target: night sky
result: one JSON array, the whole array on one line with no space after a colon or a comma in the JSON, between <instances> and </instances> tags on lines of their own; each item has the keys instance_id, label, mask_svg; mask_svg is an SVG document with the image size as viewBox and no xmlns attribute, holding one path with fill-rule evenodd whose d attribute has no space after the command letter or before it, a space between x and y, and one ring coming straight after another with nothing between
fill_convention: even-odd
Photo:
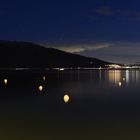
<instances>
[{"instance_id":1,"label":"night sky","mask_svg":"<svg viewBox=\"0 0 140 140\"><path fill-rule=\"evenodd\" d=\"M53 47L64 50L69 52L76 53L88 56L95 57L105 60L114 62L133 63L140 61L140 0L43 0L4 0L0 4L0 40L10 40L29 41L45 45L47 47Z\"/></svg>"}]
</instances>

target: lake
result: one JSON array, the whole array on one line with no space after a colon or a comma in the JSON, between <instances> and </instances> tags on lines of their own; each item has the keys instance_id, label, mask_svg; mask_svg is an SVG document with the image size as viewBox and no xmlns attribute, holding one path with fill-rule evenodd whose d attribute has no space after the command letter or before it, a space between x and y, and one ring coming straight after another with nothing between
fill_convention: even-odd
<instances>
[{"instance_id":1,"label":"lake","mask_svg":"<svg viewBox=\"0 0 140 140\"><path fill-rule=\"evenodd\" d=\"M88 139L116 140L121 139L131 139L135 140L140 139L139 130L140 132L140 70L66 70L62 71L45 71L41 72L37 71L24 71L4 72L0 72L0 139L5 140L13 139L14 140L25 140L37 139L41 140L46 139L59 140L64 140L79 139L83 140ZM64 95L68 95L66 97L64 102Z\"/></svg>"}]
</instances>

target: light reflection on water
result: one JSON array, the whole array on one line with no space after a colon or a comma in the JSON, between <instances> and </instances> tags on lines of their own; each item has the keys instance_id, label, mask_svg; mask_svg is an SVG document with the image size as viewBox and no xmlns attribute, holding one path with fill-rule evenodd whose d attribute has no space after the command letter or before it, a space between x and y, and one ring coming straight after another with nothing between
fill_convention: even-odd
<instances>
[{"instance_id":1,"label":"light reflection on water","mask_svg":"<svg viewBox=\"0 0 140 140\"><path fill-rule=\"evenodd\" d=\"M52 98L62 98L65 91L68 91L73 98L74 99L78 101L82 101L80 100L82 99L86 101L87 97L89 99L96 99L97 101L102 100L106 100L106 98L111 98L115 99L115 95L113 98L112 93L120 95L121 93L120 99L121 101L123 95L126 93L133 93L133 95L137 95L137 92L139 88L138 84L140 83L140 71L138 70L82 70L84 71L78 70L74 70L76 71L64 71L46 72L43 77L43 80L38 81L38 83L39 83L43 82L41 86L42 86L40 91L44 92L45 91L52 96L55 96ZM47 81L46 79L47 76ZM45 90L43 89L46 88Z\"/></svg>"},{"instance_id":2,"label":"light reflection on water","mask_svg":"<svg viewBox=\"0 0 140 140\"><path fill-rule=\"evenodd\" d=\"M20 130L25 134L26 130L30 128L30 139L36 137L35 132L46 139L53 138L62 139L73 139L78 137L81 139L99 139L99 135L101 139L121 139L121 137L128 139L140 138L139 132L140 128L140 109L139 111L140 105L140 71L138 70L90 70L77 70L73 71L48 71L41 73L10 73L0 74L0 106L1 114L0 118L1 130L5 127L4 135L8 131L16 136L20 136L16 139L23 139ZM4 83L5 76L9 82L6 87ZM14 126L18 126L15 130L11 128L11 124ZM29 139L28 135L24 138ZM131 135L133 131L135 135ZM1 139L3 135L0 135Z\"/></svg>"},{"instance_id":3,"label":"light reflection on water","mask_svg":"<svg viewBox=\"0 0 140 140\"><path fill-rule=\"evenodd\" d=\"M121 70L110 70L106 73L108 73L108 78L110 79L108 79L110 83L116 85L120 82L122 82L126 85L130 84L131 86L132 82L134 84L135 82L135 84L140 82L140 71L138 70L123 70L125 71Z\"/></svg>"},{"instance_id":4,"label":"light reflection on water","mask_svg":"<svg viewBox=\"0 0 140 140\"><path fill-rule=\"evenodd\" d=\"M89 93L104 93L104 90L108 90L111 88L117 89L115 88L120 87L129 87L138 85L140 82L140 70L81 70L83 71L79 70L72 71L46 71L45 73L41 74L42 73L33 74L31 73L26 75L25 72L23 75L21 72L20 76L15 73L16 74L2 74L1 79L6 76L7 78L8 79L3 79L4 84L7 85L9 79L11 81L8 85L9 91L7 90L8 92L18 92L23 89L29 94L32 89L32 92L36 92L37 94L37 90L41 91L42 92L46 90L47 87L47 92L53 95L57 95L57 97L62 94L64 94L64 91L71 91L69 92L73 94L73 96L79 95L79 97L85 94L89 95ZM139 86L135 87L138 88L138 87Z\"/></svg>"},{"instance_id":5,"label":"light reflection on water","mask_svg":"<svg viewBox=\"0 0 140 140\"><path fill-rule=\"evenodd\" d=\"M110 70L108 74L109 74L108 77L109 75L108 79L109 77L109 82L110 82L116 85L117 83L121 81L121 79L122 75L120 74L122 74L120 70Z\"/></svg>"}]
</instances>

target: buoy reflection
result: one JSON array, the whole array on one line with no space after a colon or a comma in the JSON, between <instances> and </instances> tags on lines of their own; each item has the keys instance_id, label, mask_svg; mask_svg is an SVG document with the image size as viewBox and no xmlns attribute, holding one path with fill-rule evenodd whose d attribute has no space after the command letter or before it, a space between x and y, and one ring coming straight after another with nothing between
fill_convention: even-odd
<instances>
[{"instance_id":1,"label":"buoy reflection","mask_svg":"<svg viewBox=\"0 0 140 140\"><path fill-rule=\"evenodd\" d=\"M68 95L64 95L64 97L63 98L65 103L68 103L70 98L69 97Z\"/></svg>"}]
</instances>

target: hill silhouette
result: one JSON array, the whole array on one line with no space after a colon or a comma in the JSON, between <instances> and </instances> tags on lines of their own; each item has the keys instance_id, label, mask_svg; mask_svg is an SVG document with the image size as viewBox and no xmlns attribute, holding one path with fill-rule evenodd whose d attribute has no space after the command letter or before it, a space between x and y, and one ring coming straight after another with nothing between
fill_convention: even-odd
<instances>
[{"instance_id":1,"label":"hill silhouette","mask_svg":"<svg viewBox=\"0 0 140 140\"><path fill-rule=\"evenodd\" d=\"M110 63L108 62L107 62L94 58L87 57L75 54L69 53L52 48L46 48L42 46L33 43L27 42L7 41L0 41L0 68L43 68L70 67L74 68L79 67L106 67L104 66Z\"/></svg>"}]
</instances>

